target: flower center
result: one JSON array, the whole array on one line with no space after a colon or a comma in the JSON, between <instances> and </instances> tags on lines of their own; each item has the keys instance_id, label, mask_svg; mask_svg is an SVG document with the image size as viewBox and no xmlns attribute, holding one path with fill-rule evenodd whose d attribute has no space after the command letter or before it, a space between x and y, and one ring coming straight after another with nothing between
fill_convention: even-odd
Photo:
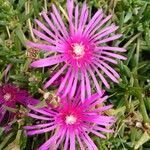
<instances>
[{"instance_id":1,"label":"flower center","mask_svg":"<svg viewBox=\"0 0 150 150\"><path fill-rule=\"evenodd\" d=\"M66 115L65 121L67 125L73 125L77 120L77 118L72 115L68 115L67 117Z\"/></svg>"},{"instance_id":2,"label":"flower center","mask_svg":"<svg viewBox=\"0 0 150 150\"><path fill-rule=\"evenodd\" d=\"M74 53L76 58L80 58L83 57L83 56L85 53L84 49L85 50L84 44L83 46L80 42L80 44L76 43L74 44L73 44L72 48L73 46L73 53Z\"/></svg>"},{"instance_id":3,"label":"flower center","mask_svg":"<svg viewBox=\"0 0 150 150\"><path fill-rule=\"evenodd\" d=\"M11 99L11 94L10 93L6 93L4 96L4 99L7 101Z\"/></svg>"}]
</instances>

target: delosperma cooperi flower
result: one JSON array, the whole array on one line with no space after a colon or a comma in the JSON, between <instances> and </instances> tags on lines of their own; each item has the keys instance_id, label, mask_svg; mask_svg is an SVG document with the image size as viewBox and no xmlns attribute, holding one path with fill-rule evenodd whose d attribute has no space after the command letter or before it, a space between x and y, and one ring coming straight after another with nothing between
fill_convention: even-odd
<instances>
[{"instance_id":1,"label":"delosperma cooperi flower","mask_svg":"<svg viewBox=\"0 0 150 150\"><path fill-rule=\"evenodd\" d=\"M101 138L107 138L104 134L104 132L108 133L112 133L114 131L113 130L109 128L112 126L116 119L112 116L106 116L104 112L104 111L109 109L112 108L112 105L102 106L97 108L96 106L103 103L108 97L109 96L105 96L101 97L97 93L86 99L83 103L80 99L80 93L73 98L72 99L68 98L70 97L60 98L60 105L56 108L52 108L48 106L43 108L36 108L32 106L28 106L32 111L28 113L28 116L33 118L37 120L39 122L41 119L43 123L39 124L26 126L23 128L27 130L27 135L34 135L47 133L53 131L54 134L42 145L37 149L40 150L46 150L50 148L50 147L54 150L58 149L60 144L63 144L63 150L75 150L76 148L76 143L79 145L81 150L83 150L87 148L90 150L98 150L97 146L94 143L88 134L91 133Z\"/></svg>"},{"instance_id":2,"label":"delosperma cooperi flower","mask_svg":"<svg viewBox=\"0 0 150 150\"><path fill-rule=\"evenodd\" d=\"M88 20L89 16L88 17L89 11L85 2L81 9L78 5L74 6L74 0L67 0L68 23L63 22L63 20L60 15L60 13L57 9L53 3L52 8L52 12L48 15L44 10L41 15L45 21L45 24L35 18L36 24L40 27L42 31L39 31L33 28L33 33L38 37L44 41L42 42L34 42L28 41L27 44L28 46L40 49L46 51L50 51L55 53L55 55L45 58L39 60L32 63L31 66L36 68L43 67L48 67L59 64L60 67L58 72L45 83L44 88L48 88L62 73L65 73L65 77L59 87L58 93L65 89L64 96L65 96L69 93L71 98L74 96L78 81L81 85L82 90L81 94L81 98L82 102L87 96L88 98L91 94L91 82L94 82L97 91L101 96L101 88L98 81L101 81L108 89L110 86L105 75L118 84L120 76L110 64L118 64L116 59L125 60L127 58L115 52L125 52L127 49L112 46L108 46L108 42L118 39L123 35L119 34L113 34L119 27L113 24L109 25L105 24L110 20L112 16L110 15L105 18L102 9L98 10L90 20Z\"/></svg>"},{"instance_id":3,"label":"delosperma cooperi flower","mask_svg":"<svg viewBox=\"0 0 150 150\"><path fill-rule=\"evenodd\" d=\"M14 117L15 117L16 113L11 111L11 109L15 109L17 103L26 106L30 104L31 105L35 105L39 103L39 100L37 100L33 98L30 96L29 95L27 91L19 89L19 88L14 85L8 84L4 84L6 85L0 86L0 126L6 125L7 126L9 122L13 121ZM6 118L5 119L5 114L8 117ZM10 107L10 112L9 110Z\"/></svg>"}]
</instances>

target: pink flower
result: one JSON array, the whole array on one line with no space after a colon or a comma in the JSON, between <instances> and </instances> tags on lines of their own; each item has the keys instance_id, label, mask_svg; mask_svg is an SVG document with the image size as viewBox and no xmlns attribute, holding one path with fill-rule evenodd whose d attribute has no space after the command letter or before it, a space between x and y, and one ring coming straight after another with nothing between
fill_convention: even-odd
<instances>
[{"instance_id":1,"label":"pink flower","mask_svg":"<svg viewBox=\"0 0 150 150\"><path fill-rule=\"evenodd\" d=\"M109 25L105 24L110 20L112 16L110 15L105 18L102 10L98 10L89 22L88 19L89 17L88 12L88 8L85 2L82 7L83 8L79 8L79 5L74 6L74 0L67 0L67 10L69 19L67 24L64 23L57 8L53 4L52 7L53 11L50 13L50 17L43 11L41 14L45 22L44 24L35 18L36 24L44 31L40 31L33 29L34 34L38 37L44 41L41 43L28 41L26 45L46 51L50 51L56 53L56 55L41 59L32 63L31 66L36 68L43 67L49 67L55 65L62 64L59 70L44 86L44 88L48 88L62 73L66 73L65 77L59 87L58 93L65 89L64 96L66 96L69 92L71 99L74 95L77 87L78 80L79 81L82 89L81 100L83 100L91 95L91 82L94 82L97 92L102 96L99 80L108 88L110 87L106 77L101 73L101 71L113 81L118 83L119 75L110 64L117 64L116 59L126 60L126 57L116 54L116 52L123 52L127 51L123 48L108 46L107 42L113 41L120 38L123 35L119 34L115 35L114 33L119 27L113 24Z\"/></svg>"},{"instance_id":2,"label":"pink flower","mask_svg":"<svg viewBox=\"0 0 150 150\"><path fill-rule=\"evenodd\" d=\"M39 101L30 97L28 94L28 92L24 90L20 90L19 88L14 85L8 84L7 84L3 86L0 86L0 124L3 125L8 125L7 123L12 121L14 118L16 114L15 112L11 112L11 108L14 109L16 108L16 104L18 103L23 105L26 106L30 104L31 105L36 105ZM10 111L7 109L10 108ZM4 117L7 116L7 118Z\"/></svg>"},{"instance_id":3,"label":"pink flower","mask_svg":"<svg viewBox=\"0 0 150 150\"><path fill-rule=\"evenodd\" d=\"M82 150L86 147L90 150L98 150L98 149L92 140L89 136L88 133L92 133L101 138L107 138L103 134L104 132L109 133L113 132L114 131L108 128L115 122L115 118L111 116L108 116L104 115L103 111L107 110L113 107L112 106L112 105L103 106L98 108L94 107L99 104L100 104L105 101L108 97L108 96L99 97L101 96L99 94L95 94L88 98L82 103L80 99L80 94L78 94L75 98L71 99L67 98L61 98L61 102L59 106L56 108L49 108L51 107L43 108L36 108L32 106L28 107L33 111L27 115L38 120L42 120L41 124L32 125L23 127L27 130L27 135L31 135L42 134L48 132L55 131L54 135L53 135L42 145L37 149L40 150L46 150L50 148L52 145L55 147L51 147L53 150L57 150L60 144L63 143L64 150L67 150L70 146L70 150L75 150L76 148L75 144L77 141L81 149Z\"/></svg>"}]
</instances>

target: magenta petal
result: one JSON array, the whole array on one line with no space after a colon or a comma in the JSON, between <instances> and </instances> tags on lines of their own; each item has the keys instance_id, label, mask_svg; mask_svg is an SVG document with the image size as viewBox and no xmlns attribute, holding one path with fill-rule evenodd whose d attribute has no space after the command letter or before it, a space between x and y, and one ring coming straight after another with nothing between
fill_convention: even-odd
<instances>
[{"instance_id":1,"label":"magenta petal","mask_svg":"<svg viewBox=\"0 0 150 150\"><path fill-rule=\"evenodd\" d=\"M64 97L65 96L66 98L66 96L69 92L70 90L71 92L73 82L75 75L73 70L72 70L70 78L68 80L68 85L67 85L63 95L61 96Z\"/></svg>"},{"instance_id":2,"label":"magenta petal","mask_svg":"<svg viewBox=\"0 0 150 150\"><path fill-rule=\"evenodd\" d=\"M120 38L121 36L122 38L122 34L117 34L119 35L115 35L105 39L98 41L97 44L100 44L112 41Z\"/></svg>"},{"instance_id":3,"label":"magenta petal","mask_svg":"<svg viewBox=\"0 0 150 150\"><path fill-rule=\"evenodd\" d=\"M109 20L111 19L112 15L110 15L108 16L100 22L97 26L97 27L94 28L90 34L91 37L99 28L100 28ZM103 17L103 16L102 15L102 17ZM101 17L101 19L102 19L102 18ZM100 32L101 32L101 31L100 30ZM98 32L98 34L99 34L99 33Z\"/></svg>"},{"instance_id":4,"label":"magenta petal","mask_svg":"<svg viewBox=\"0 0 150 150\"><path fill-rule=\"evenodd\" d=\"M103 83L109 90L110 86L106 79L104 77L94 65L92 65L92 66L96 72Z\"/></svg>"},{"instance_id":5,"label":"magenta petal","mask_svg":"<svg viewBox=\"0 0 150 150\"><path fill-rule=\"evenodd\" d=\"M31 62L31 66L36 68L41 67L45 67L57 64L58 63L60 63L64 61L64 57L63 59L62 55L55 55L57 56L53 56L46 58L41 59L36 61L32 63Z\"/></svg>"},{"instance_id":6,"label":"magenta petal","mask_svg":"<svg viewBox=\"0 0 150 150\"><path fill-rule=\"evenodd\" d=\"M77 140L81 149L82 150L84 150L84 147L82 143L81 139L78 134L76 134Z\"/></svg>"},{"instance_id":7,"label":"magenta petal","mask_svg":"<svg viewBox=\"0 0 150 150\"><path fill-rule=\"evenodd\" d=\"M78 77L78 71L75 71L75 77L71 91L70 96L70 98L73 98L74 94L75 94L77 85Z\"/></svg>"},{"instance_id":8,"label":"magenta petal","mask_svg":"<svg viewBox=\"0 0 150 150\"><path fill-rule=\"evenodd\" d=\"M75 29L77 32L78 24L78 17L79 11L78 4L75 9Z\"/></svg>"},{"instance_id":9,"label":"magenta petal","mask_svg":"<svg viewBox=\"0 0 150 150\"><path fill-rule=\"evenodd\" d=\"M48 88L60 75L60 73L61 75L63 71L67 68L67 64L65 64L52 78L44 85L44 89Z\"/></svg>"},{"instance_id":10,"label":"magenta petal","mask_svg":"<svg viewBox=\"0 0 150 150\"><path fill-rule=\"evenodd\" d=\"M75 146L75 135L72 131L70 134L70 150L75 150L76 149Z\"/></svg>"},{"instance_id":11,"label":"magenta petal","mask_svg":"<svg viewBox=\"0 0 150 150\"><path fill-rule=\"evenodd\" d=\"M29 116L36 119L45 120L49 121L50 120L54 120L54 119L46 117L40 116L30 113L28 113L28 117Z\"/></svg>"},{"instance_id":12,"label":"magenta petal","mask_svg":"<svg viewBox=\"0 0 150 150\"><path fill-rule=\"evenodd\" d=\"M85 78L86 82L85 80L86 84L86 89L88 97L92 96L91 95L91 89L90 82L89 78L90 78L87 73L87 71L85 71Z\"/></svg>"},{"instance_id":13,"label":"magenta petal","mask_svg":"<svg viewBox=\"0 0 150 150\"><path fill-rule=\"evenodd\" d=\"M55 38L55 36L44 24L39 21L40 20L35 19L35 21L41 29L42 29L47 33L53 38Z\"/></svg>"},{"instance_id":14,"label":"magenta petal","mask_svg":"<svg viewBox=\"0 0 150 150\"><path fill-rule=\"evenodd\" d=\"M52 30L55 32L56 35L54 37L57 38L58 41L58 37L59 37L61 40L64 41L64 39L63 36L60 35L60 33L58 32L57 28L54 25L51 21L47 15L45 11L42 12L42 14L47 23L48 23ZM57 36L59 36L57 37Z\"/></svg>"},{"instance_id":15,"label":"magenta petal","mask_svg":"<svg viewBox=\"0 0 150 150\"><path fill-rule=\"evenodd\" d=\"M40 38L50 43L51 44L55 45L56 44L54 40L53 40L49 37L47 36L43 33L35 29L33 29L33 33Z\"/></svg>"},{"instance_id":16,"label":"magenta petal","mask_svg":"<svg viewBox=\"0 0 150 150\"><path fill-rule=\"evenodd\" d=\"M52 7L54 11L55 15L56 16L58 21L59 21L59 25L60 24L62 28L61 28L67 37L68 35L67 30L63 22L57 9L53 3Z\"/></svg>"},{"instance_id":17,"label":"magenta petal","mask_svg":"<svg viewBox=\"0 0 150 150\"><path fill-rule=\"evenodd\" d=\"M66 136L66 140L65 141L63 150L67 150L68 149L69 141L69 131L67 129Z\"/></svg>"},{"instance_id":18,"label":"magenta petal","mask_svg":"<svg viewBox=\"0 0 150 150\"><path fill-rule=\"evenodd\" d=\"M117 83L120 82L113 76L115 75L113 75L104 67L99 63L95 61L93 62L103 71L104 71L107 76L113 81Z\"/></svg>"},{"instance_id":19,"label":"magenta petal","mask_svg":"<svg viewBox=\"0 0 150 150\"><path fill-rule=\"evenodd\" d=\"M48 51L57 52L62 52L62 50L61 50L56 47L44 44L37 43L29 41L25 43L27 44L25 45L32 47L40 49L44 51Z\"/></svg>"},{"instance_id":20,"label":"magenta petal","mask_svg":"<svg viewBox=\"0 0 150 150\"><path fill-rule=\"evenodd\" d=\"M84 133L83 131L83 134L90 144L92 146L93 150L98 150L97 146L96 146L92 140L85 131Z\"/></svg>"},{"instance_id":21,"label":"magenta petal","mask_svg":"<svg viewBox=\"0 0 150 150\"><path fill-rule=\"evenodd\" d=\"M89 67L89 71L91 75L95 85L98 93L101 95L102 95L101 89L97 80L90 66Z\"/></svg>"},{"instance_id":22,"label":"magenta petal","mask_svg":"<svg viewBox=\"0 0 150 150\"><path fill-rule=\"evenodd\" d=\"M44 115L50 116L54 116L56 114L52 114L39 108L36 108L31 105L28 105L28 106L30 109L35 111L36 112L40 113Z\"/></svg>"},{"instance_id":23,"label":"magenta petal","mask_svg":"<svg viewBox=\"0 0 150 150\"><path fill-rule=\"evenodd\" d=\"M48 150L51 144L53 144L56 140L57 142L57 140L61 135L62 132L58 132L54 134L51 138L38 148L38 150Z\"/></svg>"},{"instance_id":24,"label":"magenta petal","mask_svg":"<svg viewBox=\"0 0 150 150\"><path fill-rule=\"evenodd\" d=\"M101 64L111 72L113 73L113 74L116 78L120 78L120 75L110 66L101 60Z\"/></svg>"},{"instance_id":25,"label":"magenta petal","mask_svg":"<svg viewBox=\"0 0 150 150\"><path fill-rule=\"evenodd\" d=\"M84 74L82 72L81 77L81 101L84 102L85 98L85 80L84 82L85 77L84 79Z\"/></svg>"},{"instance_id":26,"label":"magenta petal","mask_svg":"<svg viewBox=\"0 0 150 150\"><path fill-rule=\"evenodd\" d=\"M97 48L101 50L105 50L108 51L106 50L111 51L115 51L122 52L126 52L126 49L125 48L113 47L105 46L101 46Z\"/></svg>"},{"instance_id":27,"label":"magenta petal","mask_svg":"<svg viewBox=\"0 0 150 150\"><path fill-rule=\"evenodd\" d=\"M46 132L48 132L53 130L58 126L54 125L53 126L42 129L36 130L32 130L27 132L27 135L33 135L38 134L42 134Z\"/></svg>"},{"instance_id":28,"label":"magenta petal","mask_svg":"<svg viewBox=\"0 0 150 150\"><path fill-rule=\"evenodd\" d=\"M40 128L44 128L49 126L54 125L54 122L50 122L50 123L41 124L29 126L26 126L23 128L27 130L28 128L28 130Z\"/></svg>"},{"instance_id":29,"label":"magenta petal","mask_svg":"<svg viewBox=\"0 0 150 150\"><path fill-rule=\"evenodd\" d=\"M59 93L57 94L61 93L64 88L69 77L71 72L71 68L69 68L65 76L65 77L60 85L57 93Z\"/></svg>"},{"instance_id":30,"label":"magenta petal","mask_svg":"<svg viewBox=\"0 0 150 150\"><path fill-rule=\"evenodd\" d=\"M96 126L94 126L93 129L98 130L104 132L111 133L115 131L108 129L102 127Z\"/></svg>"},{"instance_id":31,"label":"magenta petal","mask_svg":"<svg viewBox=\"0 0 150 150\"><path fill-rule=\"evenodd\" d=\"M126 60L127 58L121 55L109 52L104 52L103 50L102 54L104 54L118 59Z\"/></svg>"}]
</instances>

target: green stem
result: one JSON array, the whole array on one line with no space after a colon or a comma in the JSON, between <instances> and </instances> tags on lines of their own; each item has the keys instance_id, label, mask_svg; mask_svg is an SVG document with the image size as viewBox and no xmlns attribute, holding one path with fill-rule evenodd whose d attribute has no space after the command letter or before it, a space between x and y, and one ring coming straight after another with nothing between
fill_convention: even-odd
<instances>
[{"instance_id":1,"label":"green stem","mask_svg":"<svg viewBox=\"0 0 150 150\"><path fill-rule=\"evenodd\" d=\"M141 113L143 117L143 120L146 124L146 122L150 122L150 119L147 113L146 109L143 98L141 93L139 93L139 97L140 107Z\"/></svg>"},{"instance_id":2,"label":"green stem","mask_svg":"<svg viewBox=\"0 0 150 150\"><path fill-rule=\"evenodd\" d=\"M142 89L138 94L140 106L141 113L143 117L143 121L146 122L150 122L150 119L147 113L147 112L144 101L142 95ZM137 63L139 61L140 51L140 38L138 38L137 41L137 47L136 51L137 57L138 58ZM138 80L137 81L136 79L135 84L140 87ZM137 77L138 71L137 72L138 65L138 63L137 66L136 71L135 72Z\"/></svg>"}]
</instances>

